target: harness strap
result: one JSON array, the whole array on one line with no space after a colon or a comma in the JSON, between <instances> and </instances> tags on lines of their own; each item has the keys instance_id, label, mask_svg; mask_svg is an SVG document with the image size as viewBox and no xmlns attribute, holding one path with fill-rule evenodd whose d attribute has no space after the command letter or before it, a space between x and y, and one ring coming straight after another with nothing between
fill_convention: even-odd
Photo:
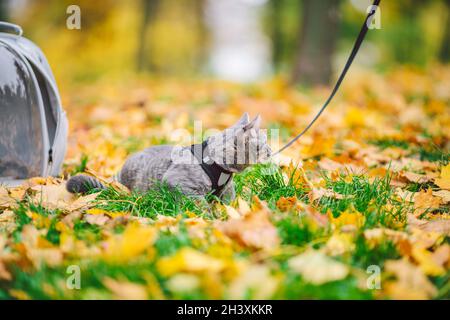
<instances>
[{"instance_id":1,"label":"harness strap","mask_svg":"<svg viewBox=\"0 0 450 320\"><path fill-rule=\"evenodd\" d=\"M358 36L356 40L350 55L330 95L324 104L319 111L305 129L284 146L272 155L273 156L280 153L292 145L296 141L305 134L316 121L327 107L334 97L337 92L356 56L364 40L368 30L368 26L370 25L377 8L381 0L374 0L372 7L372 9L368 14L366 18Z\"/></svg>"},{"instance_id":2,"label":"harness strap","mask_svg":"<svg viewBox=\"0 0 450 320\"><path fill-rule=\"evenodd\" d=\"M194 156L198 161L204 172L207 174L210 179L212 186L213 195L219 197L222 191L227 184L231 179L233 173L225 169L216 163L210 156L208 152L208 145L206 140L201 144L195 144L191 145L191 151Z\"/></svg>"}]
</instances>

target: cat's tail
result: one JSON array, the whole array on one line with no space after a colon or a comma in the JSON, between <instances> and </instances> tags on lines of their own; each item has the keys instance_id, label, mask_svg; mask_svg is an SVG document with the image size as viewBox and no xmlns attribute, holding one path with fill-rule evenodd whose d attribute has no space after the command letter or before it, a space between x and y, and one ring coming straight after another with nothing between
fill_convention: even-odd
<instances>
[{"instance_id":1,"label":"cat's tail","mask_svg":"<svg viewBox=\"0 0 450 320\"><path fill-rule=\"evenodd\" d=\"M74 193L78 193L85 194L87 193L93 189L105 189L107 188L101 181L96 178L95 177L84 174L79 174L74 176L69 179L66 185L66 188L69 192Z\"/></svg>"}]
</instances>

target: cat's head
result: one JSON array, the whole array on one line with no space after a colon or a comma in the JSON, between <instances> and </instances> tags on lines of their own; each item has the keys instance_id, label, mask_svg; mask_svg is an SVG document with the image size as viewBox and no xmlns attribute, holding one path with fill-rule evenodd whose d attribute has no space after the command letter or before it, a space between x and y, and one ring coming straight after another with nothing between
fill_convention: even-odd
<instances>
[{"instance_id":1,"label":"cat's head","mask_svg":"<svg viewBox=\"0 0 450 320\"><path fill-rule=\"evenodd\" d=\"M270 147L267 143L267 131L260 128L261 118L259 115L250 121L248 113L244 113L237 123L225 130L209 138L208 139L208 146L211 156L216 163L233 172L238 172L253 164L266 162L272 156L272 151Z\"/></svg>"}]
</instances>

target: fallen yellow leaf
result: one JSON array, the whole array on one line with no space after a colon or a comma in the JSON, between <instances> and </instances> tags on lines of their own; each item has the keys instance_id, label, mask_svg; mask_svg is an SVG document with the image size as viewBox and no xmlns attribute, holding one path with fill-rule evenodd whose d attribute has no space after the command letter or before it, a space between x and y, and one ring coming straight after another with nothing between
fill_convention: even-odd
<instances>
[{"instance_id":1,"label":"fallen yellow leaf","mask_svg":"<svg viewBox=\"0 0 450 320\"><path fill-rule=\"evenodd\" d=\"M214 272L219 272L224 268L225 264L220 260L203 253L195 250L191 248L181 248L177 253L172 256L160 259L157 263L157 267L159 272L163 275L168 276L181 272L194 272L194 273L207 271Z\"/></svg>"},{"instance_id":2,"label":"fallen yellow leaf","mask_svg":"<svg viewBox=\"0 0 450 320\"><path fill-rule=\"evenodd\" d=\"M340 280L348 276L349 270L347 266L326 256L326 255L318 251L310 250L288 260L288 264L291 270L300 274L307 281L317 285L332 281Z\"/></svg>"},{"instance_id":3,"label":"fallen yellow leaf","mask_svg":"<svg viewBox=\"0 0 450 320\"><path fill-rule=\"evenodd\" d=\"M441 172L440 177L435 179L435 184L439 186L442 189L450 190L450 164L447 164L446 166L441 169Z\"/></svg>"}]
</instances>

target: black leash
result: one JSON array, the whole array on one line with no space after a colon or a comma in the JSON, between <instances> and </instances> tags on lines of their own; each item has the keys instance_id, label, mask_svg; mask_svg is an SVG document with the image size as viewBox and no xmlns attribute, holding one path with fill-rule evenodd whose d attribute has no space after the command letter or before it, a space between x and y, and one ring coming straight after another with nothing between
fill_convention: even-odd
<instances>
[{"instance_id":1,"label":"black leash","mask_svg":"<svg viewBox=\"0 0 450 320\"><path fill-rule=\"evenodd\" d=\"M369 12L367 16L359 34L356 40L350 55L329 97L319 111L305 129L279 150L272 155L274 156L280 153L292 145L296 141L305 134L316 121L327 107L332 100L339 89L341 85L361 46L367 33L368 29L368 25L370 25L377 8L381 0L374 0L371 12Z\"/></svg>"}]
</instances>

